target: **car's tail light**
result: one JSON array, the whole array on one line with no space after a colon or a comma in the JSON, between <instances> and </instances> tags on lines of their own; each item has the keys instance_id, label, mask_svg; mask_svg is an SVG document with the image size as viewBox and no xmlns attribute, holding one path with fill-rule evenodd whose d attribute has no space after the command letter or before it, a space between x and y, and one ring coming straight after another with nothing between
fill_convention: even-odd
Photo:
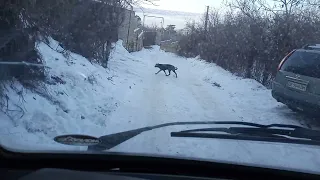
<instances>
[{"instance_id":1,"label":"car's tail light","mask_svg":"<svg viewBox=\"0 0 320 180\"><path fill-rule=\"evenodd\" d=\"M296 50L293 50L285 56L281 61L278 66L277 70L279 71L284 63Z\"/></svg>"}]
</instances>

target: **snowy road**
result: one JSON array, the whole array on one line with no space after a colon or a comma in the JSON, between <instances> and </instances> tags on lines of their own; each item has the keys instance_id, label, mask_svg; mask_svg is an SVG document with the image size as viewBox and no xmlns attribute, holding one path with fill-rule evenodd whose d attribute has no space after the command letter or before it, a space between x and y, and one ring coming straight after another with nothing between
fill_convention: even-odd
<instances>
[{"instance_id":1,"label":"snowy road","mask_svg":"<svg viewBox=\"0 0 320 180\"><path fill-rule=\"evenodd\" d=\"M283 123L317 127L316 122L306 121L307 118L292 112L285 106L277 102L272 98L269 90L253 80L237 78L214 64L209 64L193 59L188 59L161 51L156 45L153 49L145 49L140 52L133 53L131 58L136 59L134 69L130 70L137 79L135 85L123 95L123 103L116 112L112 114L111 119L108 123L111 131L114 132L175 121L247 121L265 124L272 123ZM159 70L153 66L157 63L168 63L178 67L177 73L178 77L177 79L173 73L169 77L162 72L156 75L154 74ZM130 124L130 126L122 126L126 123ZM221 85L221 87L216 86L214 83ZM127 77L131 79L134 77Z\"/></svg>"},{"instance_id":2,"label":"snowy road","mask_svg":"<svg viewBox=\"0 0 320 180\"><path fill-rule=\"evenodd\" d=\"M193 68L192 64L189 64L186 59L162 52L159 57L159 51L145 50L150 52L135 53L134 56L146 60L136 70L137 72L142 78L143 83L133 87L125 96L127 100L125 104L121 107L112 116L112 121L116 122L120 128L124 121L138 127L176 121L191 121L214 120L233 120L237 119L231 109L224 106L223 98L220 98L210 91L215 89L211 85L202 80L200 74L202 73L199 69ZM173 74L168 77L162 72L156 75L154 74L159 70L154 67L155 63L170 63L178 67L178 79ZM117 127L117 126L110 125L113 127Z\"/></svg>"}]
</instances>

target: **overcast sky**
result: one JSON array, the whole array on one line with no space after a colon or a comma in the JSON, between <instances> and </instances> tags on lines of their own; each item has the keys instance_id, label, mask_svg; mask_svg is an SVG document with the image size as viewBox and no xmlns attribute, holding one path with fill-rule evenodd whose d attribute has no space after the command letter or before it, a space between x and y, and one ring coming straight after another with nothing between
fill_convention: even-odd
<instances>
[{"instance_id":1,"label":"overcast sky","mask_svg":"<svg viewBox=\"0 0 320 180\"><path fill-rule=\"evenodd\" d=\"M205 11L206 6L215 7L220 7L220 6L223 1L224 0L158 0L154 3L160 6L147 5L143 5L143 7L145 7L157 9L171 10L176 11L193 12L197 13L201 13Z\"/></svg>"}]
</instances>

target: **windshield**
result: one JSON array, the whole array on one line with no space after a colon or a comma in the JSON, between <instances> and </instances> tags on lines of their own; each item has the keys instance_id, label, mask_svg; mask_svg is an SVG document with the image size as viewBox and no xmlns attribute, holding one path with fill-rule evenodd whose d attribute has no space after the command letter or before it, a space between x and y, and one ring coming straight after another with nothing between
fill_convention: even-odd
<instances>
[{"instance_id":1,"label":"windshield","mask_svg":"<svg viewBox=\"0 0 320 180\"><path fill-rule=\"evenodd\" d=\"M253 166L262 165L300 170L310 170L319 172L320 156L320 113L320 14L318 1L302 0L281 1L271 0L220 0L216 1L180 0L79 0L65 1L26 0L17 2L7 1L0 2L0 147L18 151L55 152L62 150L88 152L117 152L189 158L201 158L207 161L226 161L234 163L247 163Z\"/></svg>"}]
</instances>

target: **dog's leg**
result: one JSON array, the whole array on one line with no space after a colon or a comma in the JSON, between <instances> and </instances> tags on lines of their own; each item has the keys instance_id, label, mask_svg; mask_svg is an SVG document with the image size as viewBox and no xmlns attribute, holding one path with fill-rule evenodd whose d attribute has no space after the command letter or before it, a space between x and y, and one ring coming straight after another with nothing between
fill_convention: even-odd
<instances>
[{"instance_id":1,"label":"dog's leg","mask_svg":"<svg viewBox=\"0 0 320 180\"><path fill-rule=\"evenodd\" d=\"M166 71L164 69L163 71L167 77Z\"/></svg>"},{"instance_id":2,"label":"dog's leg","mask_svg":"<svg viewBox=\"0 0 320 180\"><path fill-rule=\"evenodd\" d=\"M166 76L170 76L171 72L171 70L167 70L169 71L169 74Z\"/></svg>"},{"instance_id":3,"label":"dog's leg","mask_svg":"<svg viewBox=\"0 0 320 180\"><path fill-rule=\"evenodd\" d=\"M161 69L156 73L154 74L158 74L161 70Z\"/></svg>"},{"instance_id":4,"label":"dog's leg","mask_svg":"<svg viewBox=\"0 0 320 180\"><path fill-rule=\"evenodd\" d=\"M175 73L177 79L177 72L176 74L175 70L172 71Z\"/></svg>"}]
</instances>

